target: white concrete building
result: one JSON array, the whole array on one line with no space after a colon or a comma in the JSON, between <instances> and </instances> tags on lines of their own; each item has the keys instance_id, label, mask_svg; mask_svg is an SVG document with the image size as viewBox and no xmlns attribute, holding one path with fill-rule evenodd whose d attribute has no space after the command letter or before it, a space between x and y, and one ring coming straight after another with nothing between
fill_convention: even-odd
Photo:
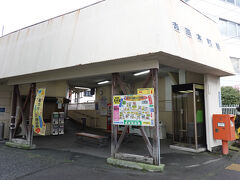
<instances>
[{"instance_id":1,"label":"white concrete building","mask_svg":"<svg viewBox=\"0 0 240 180\"><path fill-rule=\"evenodd\" d=\"M240 50L240 1L238 0L185 0L188 4L216 22L220 31L222 35L223 42L227 52L229 55L235 71L237 74L236 76L226 77L221 79L221 85L226 86L239 86L240 84L240 53L239 48Z\"/></svg>"},{"instance_id":2,"label":"white concrete building","mask_svg":"<svg viewBox=\"0 0 240 180\"><path fill-rule=\"evenodd\" d=\"M149 69L158 69L159 75L159 117L166 125L168 134L174 134L173 121L172 92L171 86L179 84L203 84L204 88L205 110L204 122L206 141L204 145L209 150L222 143L213 139L212 126L212 114L221 112L220 103L220 77L232 75L233 69L217 26L215 22L197 11L182 1L170 0L103 0L97 4L62 15L13 32L0 38L0 107L6 108L4 112L0 112L0 121L9 122L10 102L10 92L13 85L20 85L21 94L27 94L27 86L31 83L37 83L37 87L47 87L47 96L65 97L69 86L96 88L96 100L104 104L111 103L111 87L107 85L98 85L97 82L107 80L111 81L112 73L118 72L122 74L122 78L132 85L134 93L144 80L144 76L136 78L132 74ZM92 127L106 129L106 117L96 112L97 118L86 123ZM188 92L194 96L193 91ZM7 92L7 96L3 95ZM9 97L6 101L5 97ZM195 120L191 117L191 121Z\"/></svg>"}]
</instances>

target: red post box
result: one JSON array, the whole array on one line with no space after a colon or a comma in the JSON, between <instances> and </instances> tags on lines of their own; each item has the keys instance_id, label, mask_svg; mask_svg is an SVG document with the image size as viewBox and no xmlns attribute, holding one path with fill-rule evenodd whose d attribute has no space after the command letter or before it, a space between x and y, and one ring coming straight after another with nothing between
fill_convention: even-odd
<instances>
[{"instance_id":1,"label":"red post box","mask_svg":"<svg viewBox=\"0 0 240 180\"><path fill-rule=\"evenodd\" d=\"M232 141L236 139L235 136L235 125L234 121L235 119L234 115L222 114L214 114L213 117L213 131L214 139L222 140L222 146L223 154L228 154L228 141Z\"/></svg>"}]
</instances>

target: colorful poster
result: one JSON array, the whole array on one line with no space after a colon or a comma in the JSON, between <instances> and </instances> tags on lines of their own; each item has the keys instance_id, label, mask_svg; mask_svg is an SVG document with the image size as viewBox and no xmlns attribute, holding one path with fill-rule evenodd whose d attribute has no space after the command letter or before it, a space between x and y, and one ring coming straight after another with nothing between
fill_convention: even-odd
<instances>
[{"instance_id":1,"label":"colorful poster","mask_svg":"<svg viewBox=\"0 0 240 180\"><path fill-rule=\"evenodd\" d=\"M147 94L143 95L128 95L114 96L113 99L113 124L118 125L124 125L145 126L154 126L154 110L154 95L152 94Z\"/></svg>"},{"instance_id":2,"label":"colorful poster","mask_svg":"<svg viewBox=\"0 0 240 180\"><path fill-rule=\"evenodd\" d=\"M154 94L154 88L141 88L137 89L137 94L142 94L140 95L149 94Z\"/></svg>"},{"instance_id":3,"label":"colorful poster","mask_svg":"<svg viewBox=\"0 0 240 180\"><path fill-rule=\"evenodd\" d=\"M32 120L33 130L34 132L40 135L45 135L46 128L45 121L44 123L42 114L43 110L43 106L45 95L46 88L41 88L39 89L38 89L35 100L33 111L33 122Z\"/></svg>"}]
</instances>

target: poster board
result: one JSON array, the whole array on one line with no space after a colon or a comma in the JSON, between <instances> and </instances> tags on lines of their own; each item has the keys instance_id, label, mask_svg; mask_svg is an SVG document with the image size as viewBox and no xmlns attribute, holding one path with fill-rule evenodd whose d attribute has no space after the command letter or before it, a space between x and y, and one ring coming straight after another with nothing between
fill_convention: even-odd
<instances>
[{"instance_id":1,"label":"poster board","mask_svg":"<svg viewBox=\"0 0 240 180\"><path fill-rule=\"evenodd\" d=\"M116 125L125 125L144 126L153 126L155 125L154 121L155 117L154 108L154 95L152 94L139 94L135 95L125 95L113 96L113 124Z\"/></svg>"}]
</instances>

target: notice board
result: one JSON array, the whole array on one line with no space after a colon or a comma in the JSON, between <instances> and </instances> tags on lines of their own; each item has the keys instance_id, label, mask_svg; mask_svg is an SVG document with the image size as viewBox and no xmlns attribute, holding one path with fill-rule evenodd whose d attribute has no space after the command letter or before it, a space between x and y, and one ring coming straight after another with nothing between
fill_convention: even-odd
<instances>
[{"instance_id":1,"label":"notice board","mask_svg":"<svg viewBox=\"0 0 240 180\"><path fill-rule=\"evenodd\" d=\"M116 125L125 125L144 126L154 126L154 110L154 95L152 94L138 94L136 95L125 95L113 96L113 124Z\"/></svg>"}]
</instances>

